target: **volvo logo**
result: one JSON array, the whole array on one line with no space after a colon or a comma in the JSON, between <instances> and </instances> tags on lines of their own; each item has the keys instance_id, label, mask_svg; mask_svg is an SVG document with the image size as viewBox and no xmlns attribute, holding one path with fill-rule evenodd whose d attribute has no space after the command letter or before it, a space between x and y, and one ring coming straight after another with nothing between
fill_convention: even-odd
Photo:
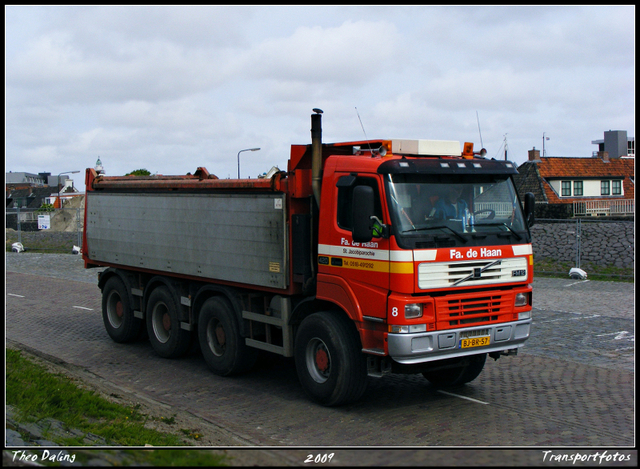
<instances>
[{"instance_id":1,"label":"volvo logo","mask_svg":"<svg viewBox=\"0 0 640 469\"><path fill-rule=\"evenodd\" d=\"M460 279L453 283L453 287L468 280L477 280L482 278L482 272L496 265L501 265L501 260L499 259L488 264L483 267L474 267L472 273L465 277Z\"/></svg>"}]
</instances>

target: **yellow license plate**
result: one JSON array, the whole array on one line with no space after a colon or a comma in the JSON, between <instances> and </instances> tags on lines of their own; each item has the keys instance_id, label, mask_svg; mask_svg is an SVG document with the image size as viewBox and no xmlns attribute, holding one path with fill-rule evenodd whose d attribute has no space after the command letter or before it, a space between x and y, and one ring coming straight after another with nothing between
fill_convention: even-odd
<instances>
[{"instance_id":1,"label":"yellow license plate","mask_svg":"<svg viewBox=\"0 0 640 469\"><path fill-rule=\"evenodd\" d=\"M461 348L467 348L484 346L490 344L490 337L478 337L463 339L461 339Z\"/></svg>"}]
</instances>

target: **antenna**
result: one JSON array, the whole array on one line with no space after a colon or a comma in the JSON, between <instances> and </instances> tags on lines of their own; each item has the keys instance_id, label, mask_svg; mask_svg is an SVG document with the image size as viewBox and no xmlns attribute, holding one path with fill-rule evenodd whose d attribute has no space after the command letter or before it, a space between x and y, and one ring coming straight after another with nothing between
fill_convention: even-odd
<instances>
[{"instance_id":1,"label":"antenna","mask_svg":"<svg viewBox=\"0 0 640 469\"><path fill-rule=\"evenodd\" d=\"M481 142L481 148L484 148L481 132L479 120L478 111L476 111L477 120L479 133Z\"/></svg>"},{"instance_id":2,"label":"antenna","mask_svg":"<svg viewBox=\"0 0 640 469\"><path fill-rule=\"evenodd\" d=\"M507 139L507 135L505 132L504 137L504 158L506 162L508 158L507 157L508 150Z\"/></svg>"},{"instance_id":3,"label":"antenna","mask_svg":"<svg viewBox=\"0 0 640 469\"><path fill-rule=\"evenodd\" d=\"M366 140L369 146L370 151L372 151L372 155L373 154L368 137L367 138L366 132L362 123L357 107L355 107L356 112L359 120Z\"/></svg>"}]
</instances>

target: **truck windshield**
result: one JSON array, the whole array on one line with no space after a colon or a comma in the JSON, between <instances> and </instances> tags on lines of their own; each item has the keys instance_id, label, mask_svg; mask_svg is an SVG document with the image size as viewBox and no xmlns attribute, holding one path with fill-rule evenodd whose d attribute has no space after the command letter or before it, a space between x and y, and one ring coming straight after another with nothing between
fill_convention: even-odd
<instances>
[{"instance_id":1,"label":"truck windshield","mask_svg":"<svg viewBox=\"0 0 640 469\"><path fill-rule=\"evenodd\" d=\"M401 244L429 240L435 241L447 239L450 245L458 245L520 243L530 242L528 231L517 195L511 179L506 177L501 178L482 176L433 176L409 174L389 174L386 183L394 233ZM436 242L435 246L448 244Z\"/></svg>"}]
</instances>

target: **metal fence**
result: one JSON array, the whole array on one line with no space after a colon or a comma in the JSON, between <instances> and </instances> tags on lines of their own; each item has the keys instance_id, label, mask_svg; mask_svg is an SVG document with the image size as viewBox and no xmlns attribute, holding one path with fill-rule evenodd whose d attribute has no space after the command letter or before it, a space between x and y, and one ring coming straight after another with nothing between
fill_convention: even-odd
<instances>
[{"instance_id":1,"label":"metal fence","mask_svg":"<svg viewBox=\"0 0 640 469\"><path fill-rule=\"evenodd\" d=\"M474 211L477 212L485 210L491 210L495 212L495 216L499 218L507 218L512 216L513 210L513 206L511 203L489 202L478 202L474 201Z\"/></svg>"},{"instance_id":2,"label":"metal fence","mask_svg":"<svg viewBox=\"0 0 640 469\"><path fill-rule=\"evenodd\" d=\"M634 215L635 204L633 199L616 199L614 200L596 200L573 202L573 212L574 216L607 216Z\"/></svg>"}]
</instances>

